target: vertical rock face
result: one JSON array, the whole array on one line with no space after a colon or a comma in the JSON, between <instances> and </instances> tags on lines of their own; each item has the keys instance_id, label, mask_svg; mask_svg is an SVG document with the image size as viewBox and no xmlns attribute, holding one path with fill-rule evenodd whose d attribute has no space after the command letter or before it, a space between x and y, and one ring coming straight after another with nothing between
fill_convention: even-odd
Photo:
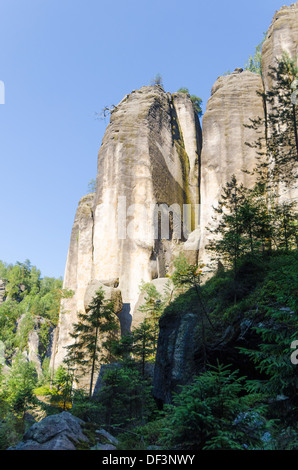
<instances>
[{"instance_id":1,"label":"vertical rock face","mask_svg":"<svg viewBox=\"0 0 298 470\"><path fill-rule=\"evenodd\" d=\"M275 15L262 51L263 76L237 69L231 74L218 78L212 89L203 120L203 135L189 95L178 93L173 94L167 93L159 86L147 86L133 92L125 97L113 111L98 155L97 192L82 198L77 211L72 232L64 279L64 288L75 290L74 298L63 300L59 324L55 366L61 362L65 354L64 346L69 345L72 325L77 320L77 311L84 311L88 286L101 283L110 287L117 278L117 288L121 293L122 310L119 316L123 331L129 329L138 304L140 281L149 282L157 278L163 278L171 271L173 257L183 250L192 263L198 260L198 246L200 260L209 261L205 247L209 239L206 228L212 220L213 210L212 206L217 204L223 188L233 174L248 187L253 185L255 179L242 171L255 168L257 154L255 148L247 146L246 142L253 144L258 139L254 130L246 128L244 124L250 124L250 119L263 118L265 113L263 100L258 94L270 89L269 68L284 50L294 57L297 52L297 3L288 7L284 7ZM186 223L186 212L182 213L182 205L191 204L192 223L188 225L187 235L181 230L181 224ZM156 205L161 211L160 218L170 222L169 233L162 233L163 222L157 231ZM196 225L196 209L194 205L200 203L200 230ZM137 324L141 318L135 316Z\"/></svg>"},{"instance_id":2,"label":"vertical rock face","mask_svg":"<svg viewBox=\"0 0 298 470\"><path fill-rule=\"evenodd\" d=\"M262 49L262 71L265 93L271 90L273 84L270 75L270 67L277 65L276 59L281 59L284 53L293 59L295 59L298 67L298 2L289 6L285 6L275 13L274 17L268 30L266 39L263 44ZM282 195L283 199L298 199L298 189L297 184L290 187L286 187L281 184L279 188Z\"/></svg>"},{"instance_id":3,"label":"vertical rock face","mask_svg":"<svg viewBox=\"0 0 298 470\"><path fill-rule=\"evenodd\" d=\"M72 290L74 293L73 298L63 299L61 305L58 329L56 333L58 340L57 345L55 340L55 346L51 360L53 365L58 366L64 358L65 354L64 346L70 344L71 340L69 333L72 332L72 326L77 320L77 312L82 311L84 307L84 297L86 286L91 278L93 246L92 245L93 223L93 206L94 194L92 193L82 198L79 203L72 230L71 235L65 271L63 288Z\"/></svg>"},{"instance_id":4,"label":"vertical rock face","mask_svg":"<svg viewBox=\"0 0 298 470\"><path fill-rule=\"evenodd\" d=\"M218 78L213 87L211 93L203 119L203 146L201 158L201 182L200 186L201 198L201 217L200 222L202 231L200 259L206 263L208 257L204 248L208 240L208 233L205 228L211 221L213 214L212 206L216 206L222 191L223 186L230 180L232 175L236 175L238 181L249 187L253 184L254 178L246 174L242 170L252 170L255 166L257 153L255 149L248 146L244 142L253 143L256 139L255 131L245 128L244 124L250 124L249 119L264 117L263 99L256 94L263 91L263 86L261 76L241 69L236 69L233 73Z\"/></svg>"},{"instance_id":5,"label":"vertical rock face","mask_svg":"<svg viewBox=\"0 0 298 470\"><path fill-rule=\"evenodd\" d=\"M270 66L275 66L275 60L281 57L285 51L290 57L295 58L298 54L298 1L290 6L284 6L278 11L275 14L268 30L266 39L263 44L262 49L262 69L265 91L270 90L272 82L268 72L270 72Z\"/></svg>"},{"instance_id":6,"label":"vertical rock face","mask_svg":"<svg viewBox=\"0 0 298 470\"><path fill-rule=\"evenodd\" d=\"M159 86L146 86L126 96L113 111L98 156L97 193L85 197L80 201L73 226L64 279L64 288L75 290L74 298L63 300L62 307L65 312L60 315L58 343L55 366L59 364L65 354L64 346L70 343L69 333L79 311L84 311L84 296L89 282L119 278L119 289L122 295L123 307L120 317L123 330L129 329L135 305L139 296L139 287L142 281L148 282L157 277L164 277L171 267L172 258L183 245L183 205L198 205L199 185L199 167L201 144L201 127L189 95L178 93L172 95ZM158 233L157 205L163 212L161 226L169 229L169 233ZM194 218L188 229L194 230Z\"/></svg>"}]
</instances>

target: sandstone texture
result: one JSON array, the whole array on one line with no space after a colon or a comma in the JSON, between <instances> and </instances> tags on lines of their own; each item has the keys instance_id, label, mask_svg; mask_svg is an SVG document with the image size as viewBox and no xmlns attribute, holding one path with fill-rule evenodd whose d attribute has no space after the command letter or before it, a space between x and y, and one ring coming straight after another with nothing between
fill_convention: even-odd
<instances>
[{"instance_id":1,"label":"sandstone texture","mask_svg":"<svg viewBox=\"0 0 298 470\"><path fill-rule=\"evenodd\" d=\"M104 285L107 298L117 299L115 311L119 318L122 332L126 332L141 322L143 318L138 309L143 300L139 290L142 281L163 284L162 280L172 273L174 257L183 252L191 263L211 261L206 247L210 235L206 228L212 224L213 206L217 205L223 188L233 174L248 188L255 183L255 177L244 172L253 170L256 165L256 149L245 144L254 144L260 136L252 129L245 127L251 123L251 119L264 118L266 110L260 93L269 90L271 85L268 73L270 66L286 50L293 58L297 54L298 2L288 7L283 7L275 14L262 50L262 76L239 68L232 73L218 78L212 88L202 123L202 130L189 95L181 93L166 93L160 85L145 86L128 94L112 111L98 156L96 192L83 197L79 203L72 231L64 278L64 288L74 290L73 298L63 300L57 333L57 346L51 362L57 367L63 361L66 346L70 343L72 326L77 320L77 313L87 311L96 285ZM192 332L182 322L176 325L182 336L184 331ZM164 220L168 221L168 233L163 232ZM188 357L188 352L180 350L180 356ZM184 205L191 208L185 212L181 211ZM157 215L156 207L161 210Z\"/></svg>"},{"instance_id":2,"label":"sandstone texture","mask_svg":"<svg viewBox=\"0 0 298 470\"><path fill-rule=\"evenodd\" d=\"M204 247L208 242L210 235L205 228L212 224L213 206L216 206L225 185L230 180L232 175L235 174L239 183L243 183L247 187L251 187L255 181L254 177L243 172L243 170L254 170L256 163L257 151L244 143L253 143L256 139L255 131L244 126L250 123L249 119L254 119L260 117L264 118L263 100L256 92L263 92L263 85L261 76L251 72L239 69L226 76L219 77L213 86L203 119L203 146L201 158L201 179L200 183L201 203L201 213L200 224L202 229L200 251L200 260L206 263L209 259Z\"/></svg>"},{"instance_id":3,"label":"sandstone texture","mask_svg":"<svg viewBox=\"0 0 298 470\"><path fill-rule=\"evenodd\" d=\"M273 86L272 77L270 77L270 68L277 65L277 59L281 59L284 53L296 61L296 65L298 65L298 2L297 2L289 6L283 6L280 10L276 12L267 33L267 35L262 47L262 73L265 92L269 92ZM297 184L291 185L291 187L281 184L279 187L279 192L283 200L288 201L293 199L298 200L298 188ZM266 111L271 112L270 107Z\"/></svg>"},{"instance_id":4,"label":"sandstone texture","mask_svg":"<svg viewBox=\"0 0 298 470\"><path fill-rule=\"evenodd\" d=\"M265 91L269 91L272 85L272 80L268 74L270 71L270 66L276 65L276 59L280 59L284 52L294 59L298 54L298 1L289 6L283 6L280 10L276 12L267 33L267 35L262 47L262 69Z\"/></svg>"},{"instance_id":5,"label":"sandstone texture","mask_svg":"<svg viewBox=\"0 0 298 470\"><path fill-rule=\"evenodd\" d=\"M116 312L119 316L122 332L130 329L141 282L148 282L165 276L171 269L172 260L183 247L183 243L195 228L195 206L198 202L199 188L199 168L201 145L201 130L199 121L188 94L176 93L172 95L156 85L143 87L127 95L113 110L99 153L96 192L83 197L79 203L72 230L64 278L64 288L73 290L76 294L70 299L64 299L58 327L56 355L52 358L56 369L65 356L65 348L71 341L70 334L73 323L77 322L77 313L86 311L99 282L104 285L107 296L117 301ZM188 220L183 212L183 205L189 205ZM161 232L164 225L168 228L168 233ZM197 244L191 255L197 255ZM158 215L156 208L162 210L162 215ZM158 232L158 216L160 220Z\"/></svg>"},{"instance_id":6,"label":"sandstone texture","mask_svg":"<svg viewBox=\"0 0 298 470\"><path fill-rule=\"evenodd\" d=\"M28 431L23 435L23 440L14 447L8 449L11 450L76 450L76 445L82 441L88 443L88 439L84 434L81 427L84 423L82 420L74 416L68 412L63 412L57 415L52 415L47 417L30 427Z\"/></svg>"},{"instance_id":7,"label":"sandstone texture","mask_svg":"<svg viewBox=\"0 0 298 470\"><path fill-rule=\"evenodd\" d=\"M177 392L179 385L185 385L190 382L197 368L195 362L196 350L198 345L195 337L194 332L198 325L198 315L192 312L180 314L171 314L163 316L160 321L160 329L155 367L154 372L153 394L156 399L162 403L171 403L173 392Z\"/></svg>"}]
</instances>

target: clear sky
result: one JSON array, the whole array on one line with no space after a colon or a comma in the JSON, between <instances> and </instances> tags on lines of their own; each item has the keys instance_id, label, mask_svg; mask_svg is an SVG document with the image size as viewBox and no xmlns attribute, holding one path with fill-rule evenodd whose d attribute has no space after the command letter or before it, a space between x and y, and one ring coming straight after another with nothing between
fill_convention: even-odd
<instances>
[{"instance_id":1,"label":"clear sky","mask_svg":"<svg viewBox=\"0 0 298 470\"><path fill-rule=\"evenodd\" d=\"M290 5L294 0L208 0L158 0L0 0L0 80L5 86L5 103L0 105L0 260L9 263L22 262L28 259L41 270L43 276L63 276L71 230L78 201L88 190L88 182L96 176L97 156L108 121L95 120L95 114L105 106L118 103L128 93L149 83L158 72L162 75L165 90L172 92L183 86L202 98L204 110L214 81L225 72L243 66L263 38L263 33L268 29L275 11L283 5Z\"/></svg>"}]
</instances>

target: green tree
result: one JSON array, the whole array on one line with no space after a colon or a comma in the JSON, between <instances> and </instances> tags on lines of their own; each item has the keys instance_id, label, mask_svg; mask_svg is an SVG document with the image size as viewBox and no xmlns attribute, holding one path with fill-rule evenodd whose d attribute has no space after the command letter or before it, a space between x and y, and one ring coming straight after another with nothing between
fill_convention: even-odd
<instances>
[{"instance_id":1,"label":"green tree","mask_svg":"<svg viewBox=\"0 0 298 470\"><path fill-rule=\"evenodd\" d=\"M159 86L163 87L163 81L162 77L160 73L157 73L154 78L151 79L151 86L159 85Z\"/></svg>"},{"instance_id":2,"label":"green tree","mask_svg":"<svg viewBox=\"0 0 298 470\"><path fill-rule=\"evenodd\" d=\"M261 443L261 437L265 427L262 417L259 428L254 432L250 429L252 418L258 416L259 420L266 408L260 405L257 409L254 405L259 396L253 395L247 395L245 385L245 378L238 375L238 371L232 371L230 366L220 364L216 366L210 366L208 370L195 378L192 384L182 387L180 392L176 394L172 405L168 405L165 411L167 415L164 424L163 441L168 448L202 450L217 450L230 449L237 450L253 448Z\"/></svg>"},{"instance_id":3,"label":"green tree","mask_svg":"<svg viewBox=\"0 0 298 470\"><path fill-rule=\"evenodd\" d=\"M222 263L233 267L235 279L240 257L245 252L244 248L246 244L243 235L243 226L240 217L240 210L245 200L245 189L243 185L238 183L235 175L233 175L230 181L225 186L218 204L218 207L214 208L215 214L213 218L214 222L217 224L215 228L211 229L209 226L208 230L215 235L212 241L208 244L207 249L215 252L219 256Z\"/></svg>"},{"instance_id":4,"label":"green tree","mask_svg":"<svg viewBox=\"0 0 298 470\"><path fill-rule=\"evenodd\" d=\"M247 63L245 63L245 70L248 70L254 73L256 73L262 75L262 65L261 61L262 57L262 47L268 33L264 33L264 37L261 43L256 46L254 57L250 55Z\"/></svg>"},{"instance_id":5,"label":"green tree","mask_svg":"<svg viewBox=\"0 0 298 470\"><path fill-rule=\"evenodd\" d=\"M273 227L274 238L277 249L284 249L288 251L298 246L298 220L297 205L296 201L286 202L284 201L274 206L272 211Z\"/></svg>"},{"instance_id":6,"label":"green tree","mask_svg":"<svg viewBox=\"0 0 298 470\"><path fill-rule=\"evenodd\" d=\"M94 374L101 363L111 359L111 345L119 329L119 325L114 310L113 302L106 302L102 287L100 288L90 304L88 313L79 313L78 318L79 322L73 325L73 333L70 334L74 341L72 344L66 347L67 351L66 361L73 361L82 374L90 373L90 381L89 396L91 397L93 388Z\"/></svg>"},{"instance_id":7,"label":"green tree","mask_svg":"<svg viewBox=\"0 0 298 470\"><path fill-rule=\"evenodd\" d=\"M25 412L37 403L37 401L33 391L37 384L37 373L34 364L27 361L20 353L16 358L12 366L12 368L6 383L8 394L8 401L13 410L21 417L22 421L24 421Z\"/></svg>"},{"instance_id":8,"label":"green tree","mask_svg":"<svg viewBox=\"0 0 298 470\"><path fill-rule=\"evenodd\" d=\"M151 387L149 382L143 377L137 369L128 367L116 367L106 372L103 377L103 384L96 398L97 402L101 405L102 409L103 423L107 426L113 427L117 430L121 429L125 430L131 428L135 423L142 424L147 419L155 407L151 393Z\"/></svg>"},{"instance_id":9,"label":"green tree","mask_svg":"<svg viewBox=\"0 0 298 470\"><path fill-rule=\"evenodd\" d=\"M178 93L182 93L189 94L194 107L195 111L199 117L201 117L203 113L202 108L202 99L197 96L193 94L190 94L189 89L185 87L182 87L177 90Z\"/></svg>"}]
</instances>

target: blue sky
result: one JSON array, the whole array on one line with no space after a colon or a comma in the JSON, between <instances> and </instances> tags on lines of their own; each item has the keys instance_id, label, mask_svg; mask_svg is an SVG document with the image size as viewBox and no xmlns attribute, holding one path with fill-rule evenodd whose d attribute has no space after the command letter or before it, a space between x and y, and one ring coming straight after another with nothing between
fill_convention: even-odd
<instances>
[{"instance_id":1,"label":"blue sky","mask_svg":"<svg viewBox=\"0 0 298 470\"><path fill-rule=\"evenodd\" d=\"M27 259L41 270L43 276L63 276L71 230L78 201L88 190L88 182L96 176L97 156L108 121L95 120L95 114L105 106L118 103L127 93L149 83L157 73L161 73L166 91L174 92L182 86L188 87L190 92L201 97L205 108L213 82L224 72L243 66L263 38L263 34L268 28L275 11L283 5L289 5L294 1L278 0L251 0L247 2L237 0L186 0L182 1L170 0L113 0L0 0L0 80L5 84L5 104L0 106L0 260L10 263Z\"/></svg>"}]
</instances>

